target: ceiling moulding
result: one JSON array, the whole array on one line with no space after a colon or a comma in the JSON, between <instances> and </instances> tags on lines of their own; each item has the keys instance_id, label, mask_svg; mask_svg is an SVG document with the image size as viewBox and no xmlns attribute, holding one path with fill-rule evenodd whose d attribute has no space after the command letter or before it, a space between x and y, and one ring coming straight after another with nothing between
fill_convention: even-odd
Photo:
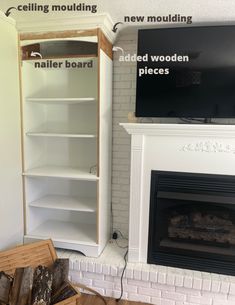
<instances>
[{"instance_id":1,"label":"ceiling moulding","mask_svg":"<svg viewBox=\"0 0 235 305\"><path fill-rule=\"evenodd\" d=\"M2 12L0 10L0 19L2 19L10 23L10 24L15 25L16 24L15 20L10 17L6 17L6 15Z\"/></svg>"},{"instance_id":2,"label":"ceiling moulding","mask_svg":"<svg viewBox=\"0 0 235 305\"><path fill-rule=\"evenodd\" d=\"M112 31L114 24L109 14L96 14L95 16L91 15L87 16L80 16L78 17L49 19L43 20L17 21L17 28L20 33L39 32L57 31L66 30L78 30L89 29L100 28L109 40L110 40L113 44L116 38L116 34Z\"/></svg>"}]
</instances>

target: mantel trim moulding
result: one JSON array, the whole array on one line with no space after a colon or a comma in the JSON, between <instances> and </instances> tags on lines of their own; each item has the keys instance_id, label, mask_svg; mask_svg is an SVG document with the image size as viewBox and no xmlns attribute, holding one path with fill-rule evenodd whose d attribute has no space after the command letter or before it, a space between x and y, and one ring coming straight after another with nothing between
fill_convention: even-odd
<instances>
[{"instance_id":1,"label":"mantel trim moulding","mask_svg":"<svg viewBox=\"0 0 235 305\"><path fill-rule=\"evenodd\" d=\"M149 124L143 123L121 123L120 125L124 127L127 132L131 135L147 135L152 136L150 135L161 136L173 136L194 137L202 137L225 138L235 138L235 125L218 125L196 124L153 124L147 123Z\"/></svg>"}]
</instances>

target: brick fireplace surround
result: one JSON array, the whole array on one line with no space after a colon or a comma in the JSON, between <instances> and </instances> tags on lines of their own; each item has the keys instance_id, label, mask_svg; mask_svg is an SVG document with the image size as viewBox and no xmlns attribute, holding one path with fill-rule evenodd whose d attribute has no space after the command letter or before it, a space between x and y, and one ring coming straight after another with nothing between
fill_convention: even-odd
<instances>
[{"instance_id":1,"label":"brick fireplace surround","mask_svg":"<svg viewBox=\"0 0 235 305\"><path fill-rule=\"evenodd\" d=\"M146 264L147 253L149 214L150 186L150 174L152 170L214 174L235 175L235 126L227 125L202 125L172 124L121 124L132 137L131 156L130 214L129 235L129 252L127 268L123 279L124 289L123 299L145 302L158 305L194 305L198 304L213 305L235 305L235 277L204 272ZM118 298L120 294L120 276L123 270L125 249L118 248L114 242L110 242L103 253L98 259L88 258L71 251L59 251L60 256L70 258L70 277L74 283L81 282L97 290L103 295Z\"/></svg>"}]
</instances>

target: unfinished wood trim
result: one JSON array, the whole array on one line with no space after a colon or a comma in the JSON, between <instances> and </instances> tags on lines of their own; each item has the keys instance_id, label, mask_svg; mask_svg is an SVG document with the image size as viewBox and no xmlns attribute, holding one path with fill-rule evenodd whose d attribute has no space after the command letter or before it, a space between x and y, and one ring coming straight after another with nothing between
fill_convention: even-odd
<instances>
[{"instance_id":1,"label":"unfinished wood trim","mask_svg":"<svg viewBox=\"0 0 235 305\"><path fill-rule=\"evenodd\" d=\"M99 36L98 37L98 82L97 87L98 85L97 108L97 175L99 178L100 174L100 98L101 100L100 93L100 70L101 72L100 65L101 65L100 60L100 52L101 48ZM99 191L100 185L98 180L97 183L97 244L99 244L100 240L99 231L100 209L100 203L99 205L100 200L99 195L100 197L100 189ZM98 35L100 35L100 30L99 33Z\"/></svg>"},{"instance_id":2,"label":"unfinished wood trim","mask_svg":"<svg viewBox=\"0 0 235 305\"><path fill-rule=\"evenodd\" d=\"M22 62L21 57L20 38L18 34L18 55L19 75L19 80L20 100L20 123L21 127L20 127L21 147L21 155L22 173L23 173L25 169L24 147L24 134L23 129L24 131L23 124L23 99L22 80ZM22 185L23 191L22 189L23 199L22 197L23 203L23 212L24 230L24 234L26 234L26 229L27 225L26 218L26 199L25 180L26 178L22 176Z\"/></svg>"},{"instance_id":3,"label":"unfinished wood trim","mask_svg":"<svg viewBox=\"0 0 235 305\"><path fill-rule=\"evenodd\" d=\"M98 36L98 29L96 28L97 29L85 30L76 30L58 31L54 31L38 33L26 33L20 34L20 39L21 41L26 40L32 40L51 39L64 38L77 37L96 36Z\"/></svg>"},{"instance_id":4,"label":"unfinished wood trim","mask_svg":"<svg viewBox=\"0 0 235 305\"><path fill-rule=\"evenodd\" d=\"M98 32L99 48L101 48L112 61L113 59L112 43L106 38L106 37L103 33L101 29L99 29Z\"/></svg>"},{"instance_id":5,"label":"unfinished wood trim","mask_svg":"<svg viewBox=\"0 0 235 305\"><path fill-rule=\"evenodd\" d=\"M97 54L90 54L86 55L67 55L55 56L47 57L39 58L41 57L34 58L36 57L32 57L25 59L21 59L24 61L41 61L48 60L52 59L50 60L64 59L81 58L97 58Z\"/></svg>"}]
</instances>

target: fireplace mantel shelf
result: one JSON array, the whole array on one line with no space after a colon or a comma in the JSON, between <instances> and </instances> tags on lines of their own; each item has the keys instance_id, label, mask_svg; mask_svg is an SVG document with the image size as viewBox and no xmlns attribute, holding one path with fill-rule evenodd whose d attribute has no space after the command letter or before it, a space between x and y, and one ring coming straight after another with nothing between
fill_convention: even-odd
<instances>
[{"instance_id":1,"label":"fireplace mantel shelf","mask_svg":"<svg viewBox=\"0 0 235 305\"><path fill-rule=\"evenodd\" d=\"M176 136L201 137L206 136L210 137L235 138L235 125L205 124L165 124L143 123L121 123L120 125L124 127L127 132L132 135L143 135Z\"/></svg>"}]
</instances>

